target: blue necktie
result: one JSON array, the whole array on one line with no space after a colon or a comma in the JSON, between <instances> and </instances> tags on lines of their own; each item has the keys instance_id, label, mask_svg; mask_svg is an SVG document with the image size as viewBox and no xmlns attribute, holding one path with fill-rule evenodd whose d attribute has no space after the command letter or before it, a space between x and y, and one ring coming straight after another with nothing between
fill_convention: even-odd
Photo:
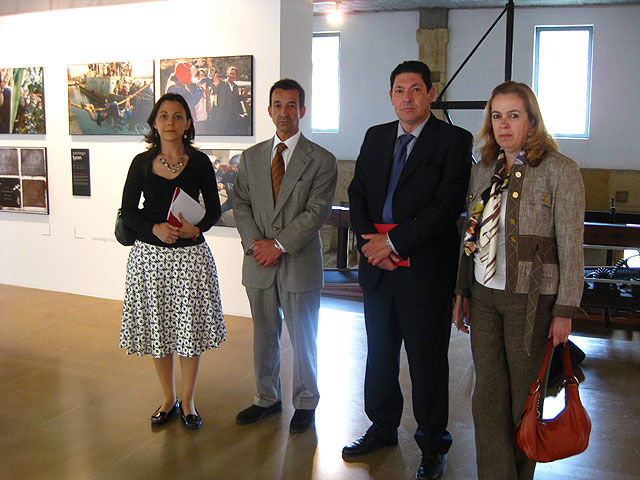
<instances>
[{"instance_id":1,"label":"blue necktie","mask_svg":"<svg viewBox=\"0 0 640 480\"><path fill-rule=\"evenodd\" d=\"M387 194L382 214L383 223L394 223L393 220L392 209L393 197L396 187L407 157L407 145L414 137L410 134L404 134L399 137L398 146L394 157L389 179Z\"/></svg>"}]
</instances>

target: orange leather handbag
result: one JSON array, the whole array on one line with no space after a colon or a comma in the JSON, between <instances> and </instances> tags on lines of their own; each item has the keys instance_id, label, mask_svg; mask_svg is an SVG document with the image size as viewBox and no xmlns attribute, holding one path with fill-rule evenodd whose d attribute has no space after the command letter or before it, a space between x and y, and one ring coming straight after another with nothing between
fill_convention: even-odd
<instances>
[{"instance_id":1,"label":"orange leather handbag","mask_svg":"<svg viewBox=\"0 0 640 480\"><path fill-rule=\"evenodd\" d=\"M520 424L516 430L516 445L521 450L532 460L539 462L549 462L579 454L587 448L591 429L591 421L579 398L577 379L573 376L568 345L564 345L563 359L565 399L565 408L554 419L542 419L542 410L544 399L541 395L546 389L545 373L553 351L553 339L548 344L545 359L537 379L531 384L525 407Z\"/></svg>"}]
</instances>

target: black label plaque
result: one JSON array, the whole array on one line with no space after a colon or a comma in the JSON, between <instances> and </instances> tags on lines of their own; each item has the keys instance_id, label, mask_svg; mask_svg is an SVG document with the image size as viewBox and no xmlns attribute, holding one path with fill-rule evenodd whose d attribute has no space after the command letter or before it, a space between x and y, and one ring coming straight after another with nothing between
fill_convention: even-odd
<instances>
[{"instance_id":1,"label":"black label plaque","mask_svg":"<svg viewBox=\"0 0 640 480\"><path fill-rule=\"evenodd\" d=\"M17 208L21 208L20 180L16 178L10 178L0 177L0 210L4 207Z\"/></svg>"},{"instance_id":2,"label":"black label plaque","mask_svg":"<svg viewBox=\"0 0 640 480\"><path fill-rule=\"evenodd\" d=\"M72 171L72 180L73 196L91 196L90 174L89 149L71 149Z\"/></svg>"}]
</instances>

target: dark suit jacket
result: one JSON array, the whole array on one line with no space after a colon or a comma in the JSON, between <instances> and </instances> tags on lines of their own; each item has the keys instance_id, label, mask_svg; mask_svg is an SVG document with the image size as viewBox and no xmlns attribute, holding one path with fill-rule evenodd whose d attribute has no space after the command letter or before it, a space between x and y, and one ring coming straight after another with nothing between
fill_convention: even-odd
<instances>
[{"instance_id":1,"label":"dark suit jacket","mask_svg":"<svg viewBox=\"0 0 640 480\"><path fill-rule=\"evenodd\" d=\"M465 130L442 122L432 114L416 141L406 162L394 194L393 217L398 226L388 234L401 257L410 259L410 267L400 267L392 273L403 285L403 290L416 301L426 302L453 291L457 266L458 236L456 222L463 209L469 180L471 163L472 135ZM360 236L366 233L375 233L374 223L382 223L382 212L386 195L399 121L372 127L367 132L356 163L355 175L349 187L350 215L360 250L365 241ZM369 264L361 254L358 279L364 291L370 291L376 286L382 270Z\"/></svg>"},{"instance_id":2,"label":"dark suit jacket","mask_svg":"<svg viewBox=\"0 0 640 480\"><path fill-rule=\"evenodd\" d=\"M217 135L242 135L247 133L243 127L241 116L244 112L241 103L238 86L235 83L231 89L227 81L222 81L214 90L217 96L217 105L214 116L214 130Z\"/></svg>"}]
</instances>

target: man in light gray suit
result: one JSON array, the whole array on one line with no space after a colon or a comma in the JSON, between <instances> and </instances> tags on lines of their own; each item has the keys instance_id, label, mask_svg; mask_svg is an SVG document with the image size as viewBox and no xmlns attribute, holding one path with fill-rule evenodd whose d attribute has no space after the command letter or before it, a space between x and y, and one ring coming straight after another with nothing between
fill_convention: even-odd
<instances>
[{"instance_id":1,"label":"man in light gray suit","mask_svg":"<svg viewBox=\"0 0 640 480\"><path fill-rule=\"evenodd\" d=\"M290 426L291 433L302 433L312 425L319 396L317 385L317 351L316 342L321 290L323 283L322 249L319 232L330 213L337 181L337 166L335 158L331 153L306 139L299 130L299 120L305 115L304 90L295 80L283 79L271 86L268 112L277 129L275 136L248 149L242 154L234 187L233 205L235 221L240 234L245 255L242 278L250 302L254 325L254 366L256 381L256 392L253 405L237 414L236 423L249 424L282 410L282 396L280 374L280 341L283 315L294 351L293 386L292 398L295 411Z\"/></svg>"}]
</instances>

